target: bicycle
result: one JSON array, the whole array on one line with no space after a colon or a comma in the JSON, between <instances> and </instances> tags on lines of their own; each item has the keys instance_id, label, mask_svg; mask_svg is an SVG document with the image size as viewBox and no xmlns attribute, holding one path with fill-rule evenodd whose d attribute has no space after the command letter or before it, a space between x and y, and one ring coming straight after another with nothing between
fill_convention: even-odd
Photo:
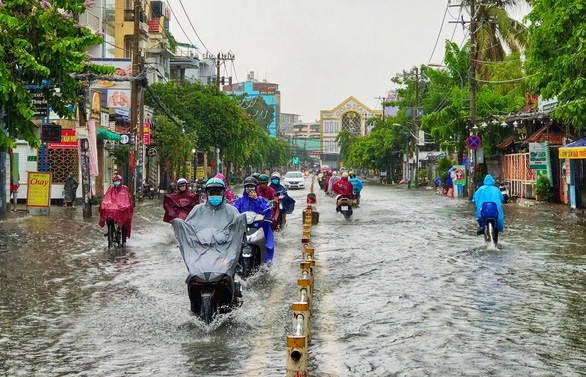
<instances>
[{"instance_id":1,"label":"bicycle","mask_svg":"<svg viewBox=\"0 0 586 377\"><path fill-rule=\"evenodd\" d=\"M125 245L126 241L127 230L126 227L126 223L120 228L113 219L107 219L106 221L108 229L108 234L107 232L108 240L108 249L109 251L115 242L117 247Z\"/></svg>"}]
</instances>

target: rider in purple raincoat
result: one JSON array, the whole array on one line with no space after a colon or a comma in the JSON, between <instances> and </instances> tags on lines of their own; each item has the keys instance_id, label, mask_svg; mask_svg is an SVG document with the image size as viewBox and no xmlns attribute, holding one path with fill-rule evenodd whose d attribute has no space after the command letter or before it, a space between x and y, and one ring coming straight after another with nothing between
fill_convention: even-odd
<instances>
[{"instance_id":1,"label":"rider in purple raincoat","mask_svg":"<svg viewBox=\"0 0 586 377\"><path fill-rule=\"evenodd\" d=\"M242 197L238 198L233 205L241 213L249 211L264 215L266 219L272 219L272 212L268 201L257 194L256 187L257 186L256 181L253 177L247 177L244 182L245 190ZM269 267L271 266L274 253L274 239L271 227L271 222L263 222L261 226L265 234L266 242L265 262Z\"/></svg>"}]
</instances>

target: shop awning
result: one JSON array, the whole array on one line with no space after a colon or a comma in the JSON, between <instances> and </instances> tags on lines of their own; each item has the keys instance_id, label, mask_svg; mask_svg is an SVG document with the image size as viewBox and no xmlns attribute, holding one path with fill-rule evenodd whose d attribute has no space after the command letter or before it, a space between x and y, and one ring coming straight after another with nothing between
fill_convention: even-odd
<instances>
[{"instance_id":1,"label":"shop awning","mask_svg":"<svg viewBox=\"0 0 586 377\"><path fill-rule=\"evenodd\" d=\"M110 140L121 141L122 137L118 134L109 130L101 129L96 129L97 133L97 138L100 139Z\"/></svg>"},{"instance_id":2,"label":"shop awning","mask_svg":"<svg viewBox=\"0 0 586 377\"><path fill-rule=\"evenodd\" d=\"M586 137L569 144L565 146L559 148L559 159L586 159Z\"/></svg>"}]
</instances>

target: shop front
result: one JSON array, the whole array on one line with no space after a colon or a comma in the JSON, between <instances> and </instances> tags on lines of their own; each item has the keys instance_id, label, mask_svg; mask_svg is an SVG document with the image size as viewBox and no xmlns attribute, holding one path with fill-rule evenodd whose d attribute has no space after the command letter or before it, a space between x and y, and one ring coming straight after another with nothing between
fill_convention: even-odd
<instances>
[{"instance_id":1,"label":"shop front","mask_svg":"<svg viewBox=\"0 0 586 377\"><path fill-rule=\"evenodd\" d=\"M573 210L578 210L582 211L586 210L586 137L567 145L559 149L559 157L563 164L563 168L565 175L566 184L568 185L569 201L570 208Z\"/></svg>"}]
</instances>

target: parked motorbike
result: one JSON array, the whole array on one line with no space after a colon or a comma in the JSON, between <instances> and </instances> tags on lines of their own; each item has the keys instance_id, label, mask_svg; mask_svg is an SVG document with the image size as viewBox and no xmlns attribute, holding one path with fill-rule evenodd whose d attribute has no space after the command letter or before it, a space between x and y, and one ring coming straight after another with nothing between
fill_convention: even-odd
<instances>
[{"instance_id":1,"label":"parked motorbike","mask_svg":"<svg viewBox=\"0 0 586 377\"><path fill-rule=\"evenodd\" d=\"M143 197L146 197L150 199L153 199L157 193L154 186L151 184L145 184L143 188Z\"/></svg>"},{"instance_id":2,"label":"parked motorbike","mask_svg":"<svg viewBox=\"0 0 586 377\"><path fill-rule=\"evenodd\" d=\"M246 244L243 248L239 263L241 267L240 276L245 279L252 275L262 264L264 262L266 246L266 242L264 230L256 225L258 225L265 221L265 216L251 211L245 212L247 224L246 237Z\"/></svg>"},{"instance_id":3,"label":"parked motorbike","mask_svg":"<svg viewBox=\"0 0 586 377\"><path fill-rule=\"evenodd\" d=\"M502 182L499 187L504 199L503 202L505 203L509 203L510 199L509 189L508 187L508 183Z\"/></svg>"},{"instance_id":4,"label":"parked motorbike","mask_svg":"<svg viewBox=\"0 0 586 377\"><path fill-rule=\"evenodd\" d=\"M481 211L481 215L485 225L484 232L484 238L486 243L491 243L495 245L498 243L499 232L496 226L498 219L498 212L496 203L492 202L485 202L482 206Z\"/></svg>"},{"instance_id":5,"label":"parked motorbike","mask_svg":"<svg viewBox=\"0 0 586 377\"><path fill-rule=\"evenodd\" d=\"M336 212L341 212L344 216L347 220L348 219L352 216L353 212L352 207L352 200L349 196L341 195L337 198L337 203Z\"/></svg>"},{"instance_id":6,"label":"parked motorbike","mask_svg":"<svg viewBox=\"0 0 586 377\"><path fill-rule=\"evenodd\" d=\"M173 224L183 258L189 272L186 282L191 305L191 311L209 325L218 314L228 313L240 304L241 291L240 283L235 281L236 270L241 256L245 233L244 223L247 219L243 218L235 221L228 229L220 230L212 228L207 228L196 230L183 220L174 220Z\"/></svg>"}]
</instances>

